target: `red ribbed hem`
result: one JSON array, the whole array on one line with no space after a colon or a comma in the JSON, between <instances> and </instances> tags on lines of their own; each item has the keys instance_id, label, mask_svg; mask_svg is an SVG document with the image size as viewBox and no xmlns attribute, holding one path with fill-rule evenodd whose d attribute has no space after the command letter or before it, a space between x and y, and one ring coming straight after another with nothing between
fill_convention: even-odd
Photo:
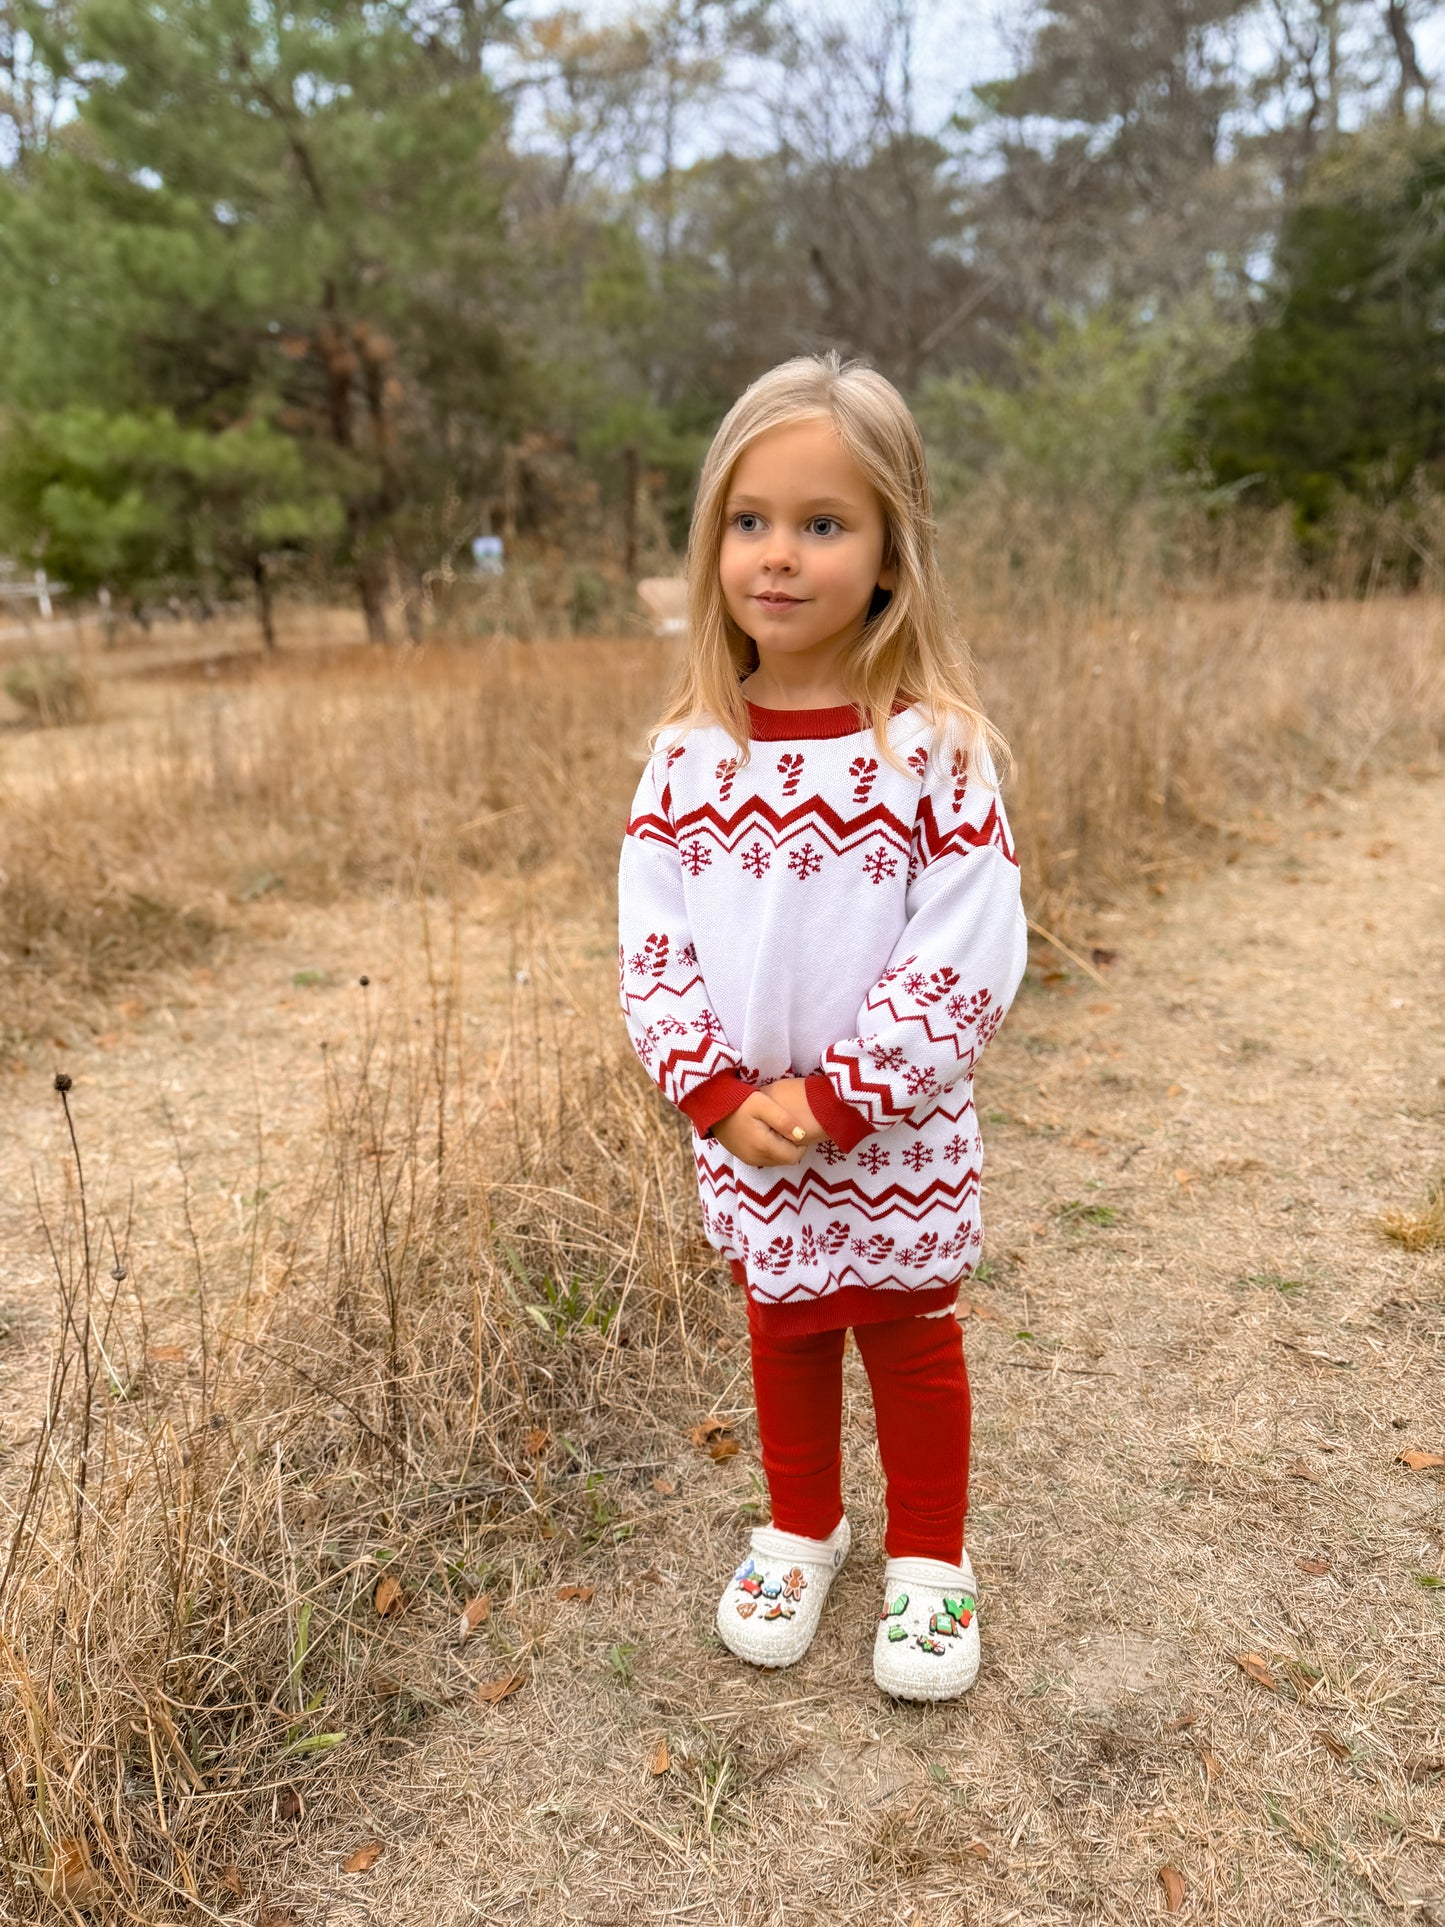
<instances>
[{"instance_id":1,"label":"red ribbed hem","mask_svg":"<svg viewBox=\"0 0 1445 1927\"><path fill-rule=\"evenodd\" d=\"M748 1292L747 1299L749 1326L764 1326L768 1335L784 1337L888 1321L943 1309L956 1303L960 1282L915 1291L880 1290L864 1286L848 1286L821 1298L762 1305ZM739 1261L732 1260L729 1269L734 1283L746 1288L746 1270Z\"/></svg>"},{"instance_id":2,"label":"red ribbed hem","mask_svg":"<svg viewBox=\"0 0 1445 1927\"><path fill-rule=\"evenodd\" d=\"M680 1103L679 1107L692 1123L699 1135L706 1136L713 1127L740 1108L756 1088L741 1078L734 1069L726 1069L715 1074L688 1094Z\"/></svg>"},{"instance_id":3,"label":"red ribbed hem","mask_svg":"<svg viewBox=\"0 0 1445 1927\"><path fill-rule=\"evenodd\" d=\"M840 1099L827 1076L820 1072L808 1076L805 1080L805 1091L808 1103L817 1121L842 1150L849 1151L874 1131L874 1127L862 1112Z\"/></svg>"}]
</instances>

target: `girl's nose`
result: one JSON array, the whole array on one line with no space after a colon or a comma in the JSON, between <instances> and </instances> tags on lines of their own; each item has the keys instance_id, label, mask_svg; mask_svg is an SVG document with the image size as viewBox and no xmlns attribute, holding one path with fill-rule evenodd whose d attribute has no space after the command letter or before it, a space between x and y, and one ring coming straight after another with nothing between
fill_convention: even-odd
<instances>
[{"instance_id":1,"label":"girl's nose","mask_svg":"<svg viewBox=\"0 0 1445 1927\"><path fill-rule=\"evenodd\" d=\"M772 573L790 573L795 571L797 564L797 546L781 532L774 532L763 553L762 564L765 571Z\"/></svg>"}]
</instances>

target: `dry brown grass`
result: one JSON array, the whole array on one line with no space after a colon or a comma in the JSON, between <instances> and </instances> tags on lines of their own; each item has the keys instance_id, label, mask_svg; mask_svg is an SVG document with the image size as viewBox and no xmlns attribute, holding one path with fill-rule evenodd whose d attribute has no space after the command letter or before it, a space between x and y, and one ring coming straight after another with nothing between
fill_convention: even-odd
<instances>
[{"instance_id":1,"label":"dry brown grass","mask_svg":"<svg viewBox=\"0 0 1445 1927\"><path fill-rule=\"evenodd\" d=\"M684 1133L647 1092L607 1016L607 965L568 977L527 937L507 1021L473 1041L461 1021L457 920L476 876L512 878L545 913L605 937L618 832L660 675L655 645L574 642L281 663L230 681L113 685L99 724L9 740L0 765L4 1010L14 1048L101 1011L120 985L230 946L295 900L412 902L427 934L415 983L366 1016L329 1074L324 1146L311 1181L271 1208L260 1168L224 1237L183 1209L154 1275L132 1258L126 1225L153 1207L98 1185L82 1107L70 1192L47 1199L58 1305L45 1414L0 1478L13 1527L0 1595L3 1906L16 1919L71 1905L133 1921L284 1918L336 1880L336 1849L386 1840L368 1919L632 1919L1018 1921L1144 1918L1161 1864L1181 1863L1200 1920L1429 1920L1445 1716L1433 1641L1440 1525L1394 1454L1428 1435L1440 1291L1410 1255L1328 1218L1338 1250L1309 1244L1355 1121L1338 1087L1245 1030L1240 980L1171 1004L1166 1042L1066 1002L1078 978L1034 979L1000 1045L986 1124L1002 1199L969 1352L982 1388L973 1532L992 1612L990 1667L965 1713L883 1714L860 1688L851 1630L870 1615L868 1573L845 1574L826 1637L796 1680L740 1679L703 1630L713 1584L763 1500L754 1465L694 1466L686 1427L714 1409L748 1429L740 1314L699 1237ZM1278 858L1262 812L1303 793L1348 825L1339 789L1385 763L1437 755L1445 704L1440 604L1285 605L1159 604L1132 621L1083 615L1026 633L981 615L978 646L1021 767L1010 797L1039 917L1088 947L1095 906L1211 843L1242 858L1213 887ZM1370 939L1323 989L1353 1046ZM1174 1137L1175 1077L1200 1094L1206 1141ZM1231 1102L1314 1123L1273 1147ZM849 1503L873 1543L879 1495L857 1472ZM465 1645L456 1618L483 1591L494 1611ZM1299 894L1271 889L1275 956ZM1249 1684L1232 1662L1258 1650L1278 1690ZM1333 1561L1301 1605L1296 1556ZM602 1588L591 1614L556 1596L579 1578ZM380 1578L400 1580L402 1608L377 1611ZM1170 980L1203 961L1186 931Z\"/></svg>"},{"instance_id":2,"label":"dry brown grass","mask_svg":"<svg viewBox=\"0 0 1445 1927\"><path fill-rule=\"evenodd\" d=\"M522 1002L503 1058L473 1094L447 981L430 982L424 1035L406 1005L363 1028L348 1063L331 1068L325 1158L286 1224L267 1222L260 1185L233 1240L207 1249L185 1204L184 1292L136 1271L124 1205L88 1193L81 1118L68 1197L48 1226L59 1312L45 1411L29 1443L27 1475L12 1485L8 1561L0 1577L0 1733L8 1918L28 1918L50 1897L150 1923L223 1898L250 1825L295 1817L327 1784L332 1751L345 1746L345 1775L385 1772L386 1744L447 1705L475 1703L478 1681L526 1677L546 1641L519 1629L457 1644L457 1617L478 1593L507 1597L519 1546L535 1579L549 1540L572 1549L612 1537L618 1513L592 1468L632 1462L681 1410L655 1387L659 1363L715 1331L703 1291L712 1256L683 1215L681 1132L622 1070L617 1050L565 1022L568 1078L554 1075L563 1039L554 1007Z\"/></svg>"},{"instance_id":3,"label":"dry brown grass","mask_svg":"<svg viewBox=\"0 0 1445 1927\"><path fill-rule=\"evenodd\" d=\"M0 950L8 966L0 1038L36 1034L166 957L198 960L249 905L272 896L324 900L356 892L448 894L469 875L549 876L575 898L610 888L619 830L669 657L656 642L577 642L436 647L406 657L366 652L243 663L234 677L191 686L110 682L110 718L92 727L11 739L0 762L0 803L8 830L0 890ZM1445 601L1396 599L1357 604L1234 600L1157 602L1132 618L1038 605L1028 620L984 610L973 627L988 700L1019 758L1009 801L1040 923L1066 928L1085 906L1211 841L1237 848L1256 832L1250 812L1310 791L1351 786L1366 770L1434 757L1445 732Z\"/></svg>"},{"instance_id":4,"label":"dry brown grass","mask_svg":"<svg viewBox=\"0 0 1445 1927\"><path fill-rule=\"evenodd\" d=\"M1382 1214L1380 1225L1385 1234L1412 1252L1421 1252L1445 1246L1445 1176L1435 1179L1429 1187L1423 1208L1415 1212L1395 1210Z\"/></svg>"}]
</instances>

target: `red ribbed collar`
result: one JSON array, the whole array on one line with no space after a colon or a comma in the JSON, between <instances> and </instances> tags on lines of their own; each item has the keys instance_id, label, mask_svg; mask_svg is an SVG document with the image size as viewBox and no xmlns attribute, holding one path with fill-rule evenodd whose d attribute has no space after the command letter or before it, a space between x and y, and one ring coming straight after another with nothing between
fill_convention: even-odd
<instances>
[{"instance_id":1,"label":"red ribbed collar","mask_svg":"<svg viewBox=\"0 0 1445 1927\"><path fill-rule=\"evenodd\" d=\"M868 725L857 709L849 704L813 709L784 710L763 707L748 701L749 732L751 740L766 741L834 739L862 732Z\"/></svg>"}]
</instances>

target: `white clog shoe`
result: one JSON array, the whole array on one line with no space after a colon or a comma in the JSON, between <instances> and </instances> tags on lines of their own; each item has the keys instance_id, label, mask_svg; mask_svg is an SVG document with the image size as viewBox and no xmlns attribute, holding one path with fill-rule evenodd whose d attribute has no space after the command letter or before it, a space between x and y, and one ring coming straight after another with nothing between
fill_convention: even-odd
<instances>
[{"instance_id":1,"label":"white clog shoe","mask_svg":"<svg viewBox=\"0 0 1445 1927\"><path fill-rule=\"evenodd\" d=\"M832 1580L847 1556L852 1538L846 1516L826 1541L812 1540L764 1526L752 1530L749 1555L737 1570L719 1602L715 1623L724 1645L739 1658L763 1667L785 1667L802 1658L813 1640Z\"/></svg>"},{"instance_id":2,"label":"white clog shoe","mask_svg":"<svg viewBox=\"0 0 1445 1927\"><path fill-rule=\"evenodd\" d=\"M895 1698L922 1701L939 1701L961 1696L974 1682L981 1664L975 1580L966 1551L958 1566L926 1558L890 1558L884 1572L885 1600L874 1641L874 1678L880 1689Z\"/></svg>"}]
</instances>

